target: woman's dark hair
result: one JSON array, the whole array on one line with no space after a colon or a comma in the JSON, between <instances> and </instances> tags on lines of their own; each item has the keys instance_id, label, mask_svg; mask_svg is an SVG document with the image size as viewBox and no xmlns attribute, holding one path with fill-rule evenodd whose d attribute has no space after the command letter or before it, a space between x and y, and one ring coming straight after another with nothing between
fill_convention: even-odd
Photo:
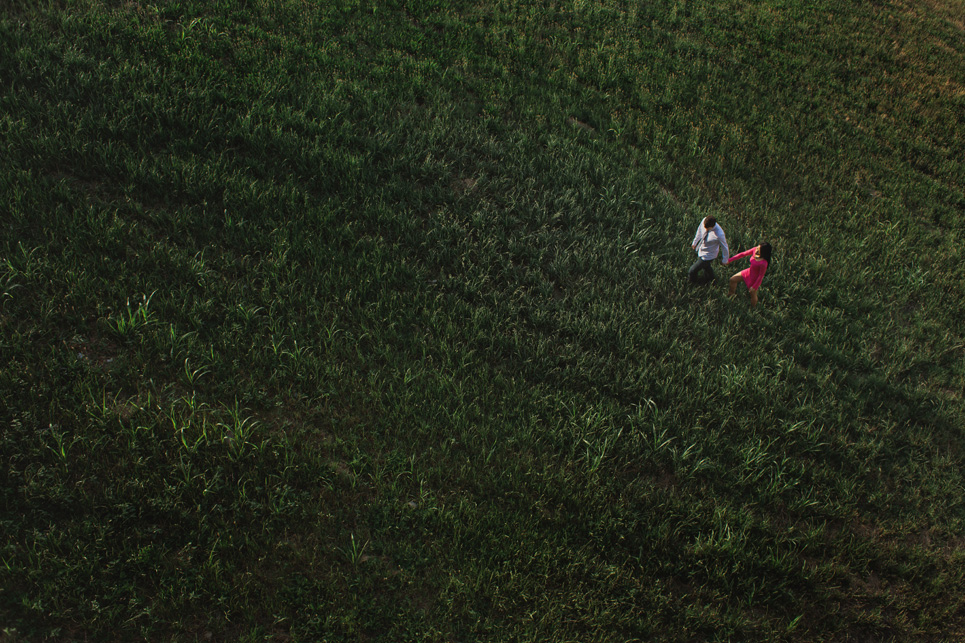
<instances>
[{"instance_id":1,"label":"woman's dark hair","mask_svg":"<svg viewBox=\"0 0 965 643\"><path fill-rule=\"evenodd\" d=\"M770 264L771 258L771 253L772 249L770 243L765 242L760 244L759 249L761 257Z\"/></svg>"},{"instance_id":2,"label":"woman's dark hair","mask_svg":"<svg viewBox=\"0 0 965 643\"><path fill-rule=\"evenodd\" d=\"M707 216L704 221L704 226L706 229L710 229L714 228L717 222L715 217L711 216Z\"/></svg>"}]
</instances>

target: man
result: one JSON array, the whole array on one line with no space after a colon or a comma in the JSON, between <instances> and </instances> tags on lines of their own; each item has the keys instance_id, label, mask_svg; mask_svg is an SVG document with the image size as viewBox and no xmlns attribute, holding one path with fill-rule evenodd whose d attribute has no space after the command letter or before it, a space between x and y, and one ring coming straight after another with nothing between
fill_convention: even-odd
<instances>
[{"instance_id":1,"label":"man","mask_svg":"<svg viewBox=\"0 0 965 643\"><path fill-rule=\"evenodd\" d=\"M723 229L717 223L715 217L709 216L703 220L696 233L691 247L697 252L698 258L688 271L688 277L691 283L698 284L708 283L714 279L714 274L712 268L712 261L722 252L722 264L726 264L729 259L729 250ZM702 277L699 273L704 273Z\"/></svg>"}]
</instances>

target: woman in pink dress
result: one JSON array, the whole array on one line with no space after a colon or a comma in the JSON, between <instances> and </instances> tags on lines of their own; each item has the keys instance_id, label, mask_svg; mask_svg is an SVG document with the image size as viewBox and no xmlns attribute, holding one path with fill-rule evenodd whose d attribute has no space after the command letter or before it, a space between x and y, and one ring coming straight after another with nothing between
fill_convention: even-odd
<instances>
[{"instance_id":1,"label":"woman in pink dress","mask_svg":"<svg viewBox=\"0 0 965 643\"><path fill-rule=\"evenodd\" d=\"M733 296L742 278L749 291L751 306L755 307L758 302L758 292L771 257L771 247L769 243L764 243L756 247L730 257L728 264L750 255L750 267L732 276L729 280L729 295Z\"/></svg>"}]
</instances>

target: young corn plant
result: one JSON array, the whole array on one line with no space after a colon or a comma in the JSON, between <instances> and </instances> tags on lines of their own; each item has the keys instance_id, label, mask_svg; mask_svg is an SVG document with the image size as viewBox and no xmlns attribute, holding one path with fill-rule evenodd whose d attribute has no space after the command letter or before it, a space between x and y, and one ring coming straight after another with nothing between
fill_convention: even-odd
<instances>
[{"instance_id":1,"label":"young corn plant","mask_svg":"<svg viewBox=\"0 0 965 643\"><path fill-rule=\"evenodd\" d=\"M155 293L153 292L149 295L142 295L141 300L132 307L130 297L126 300L124 310L115 313L108 317L107 322L108 326L120 339L129 340L142 330L156 322L155 315L150 309L151 301Z\"/></svg>"},{"instance_id":2,"label":"young corn plant","mask_svg":"<svg viewBox=\"0 0 965 643\"><path fill-rule=\"evenodd\" d=\"M245 415L245 412L236 401L233 406L227 408L228 422L217 422L217 427L220 431L233 459L238 461L256 445L253 441L254 435L260 424L253 417Z\"/></svg>"}]
</instances>

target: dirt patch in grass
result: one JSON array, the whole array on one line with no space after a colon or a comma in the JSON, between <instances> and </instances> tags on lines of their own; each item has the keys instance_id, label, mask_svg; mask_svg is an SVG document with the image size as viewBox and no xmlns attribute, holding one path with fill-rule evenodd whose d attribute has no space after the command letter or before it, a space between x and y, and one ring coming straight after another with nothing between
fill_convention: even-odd
<instances>
[{"instance_id":1,"label":"dirt patch in grass","mask_svg":"<svg viewBox=\"0 0 965 643\"><path fill-rule=\"evenodd\" d=\"M572 116L567 118L567 123L570 125L591 133L597 131L594 127L588 123L577 118Z\"/></svg>"},{"instance_id":2,"label":"dirt patch in grass","mask_svg":"<svg viewBox=\"0 0 965 643\"><path fill-rule=\"evenodd\" d=\"M79 359L97 369L105 369L120 355L122 347L108 338L93 333L85 336L76 335L67 342L67 348Z\"/></svg>"},{"instance_id":3,"label":"dirt patch in grass","mask_svg":"<svg viewBox=\"0 0 965 643\"><path fill-rule=\"evenodd\" d=\"M473 178L462 178L453 181L451 184L451 189L458 195L464 195L473 192L477 184L477 180Z\"/></svg>"}]
</instances>

